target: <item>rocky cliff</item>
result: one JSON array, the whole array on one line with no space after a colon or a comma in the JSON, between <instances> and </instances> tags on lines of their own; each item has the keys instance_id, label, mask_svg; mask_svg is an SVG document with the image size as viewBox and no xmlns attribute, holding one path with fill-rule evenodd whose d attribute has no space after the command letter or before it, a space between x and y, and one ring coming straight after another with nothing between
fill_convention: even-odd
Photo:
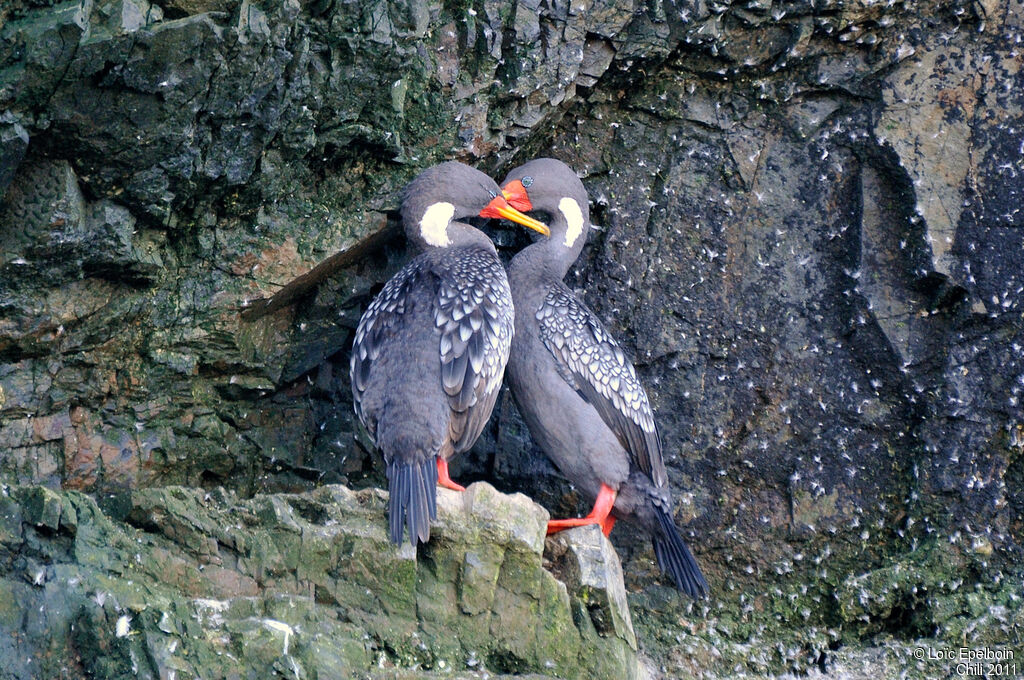
<instances>
[{"instance_id":1,"label":"rocky cliff","mask_svg":"<svg viewBox=\"0 0 1024 680\"><path fill-rule=\"evenodd\" d=\"M332 621L317 643L367 670L379 652L396 668L462 660L468 648L379 636L367 642L319 577L290 576L292 588L264 590L259 564L242 567L239 546L266 544L278 516L224 533L229 517L280 508L305 535L378 496L354 489L384 486L381 464L354 426L346 375L348 344L361 309L406 258L396 219L397 190L423 167L445 158L463 159L496 176L533 155L556 155L579 170L590 193L596 230L569 281L623 341L649 389L664 441L677 515L715 592L711 601L690 605L658 577L649 547L615 531L638 641L655 674L731 675L869 666L869 674L948 674L948 663L914 659L915 645L1020 648L1024 511L1024 268L1022 120L1024 7L1014 0L895 2L636 2L249 0L16 0L0 9L0 477L10 486L3 558L13 602L67 601L48 623L31 623L22 609L6 609L6 630L37 630L97 650L111 670L143 654L157 675L159 635L200 644L215 676L236 628L256 627L267 648L252 657L316 672L312 640L296 633L297 654L273 655L302 621ZM526 493L559 514L579 511L579 500L535 450L507 395L474 452L452 466L455 477ZM198 586L148 570L153 597L135 590L128 542L142 542L204 572L213 564L238 582ZM227 601L229 585L253 601L218 624L169 634L138 603L160 601L174 621L210 620L195 598ZM393 555L401 583L457 592L460 557L414 563ZM544 671L537 648L476 656L488 672ZM84 539L74 523L102 528L123 554L68 557ZM589 642L580 617L536 610L543 597L514 602L555 627L572 622L576 658ZM494 237L509 254L525 242L496 229ZM294 535L274 560L297 565ZM300 619L284 617L276 597L299 603ZM87 602L100 591L121 593L117 604ZM442 625L462 630L475 615L463 612ZM481 555L482 565L501 564L507 548ZM115 636L122 615L137 635ZM407 606L404 589L388 607Z\"/></svg>"}]
</instances>

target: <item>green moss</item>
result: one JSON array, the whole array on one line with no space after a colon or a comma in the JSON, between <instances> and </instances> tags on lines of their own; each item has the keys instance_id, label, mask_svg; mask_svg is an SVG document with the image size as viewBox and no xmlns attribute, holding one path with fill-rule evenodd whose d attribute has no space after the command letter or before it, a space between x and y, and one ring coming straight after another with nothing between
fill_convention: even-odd
<instances>
[{"instance_id":1,"label":"green moss","mask_svg":"<svg viewBox=\"0 0 1024 680\"><path fill-rule=\"evenodd\" d=\"M890 678L908 672L915 677L927 677L928 669L919 665L912 652L923 645L937 648L963 644L1003 648L1019 639L1024 625L1021 603L1024 599L1020 576L988 569L989 578L978 580L977 572L985 567L947 541L935 539L915 549L888 557L875 569L857 574L855 561L832 556L816 565L794 568L771 585L763 578L718 593L707 609L683 601L671 590L652 589L629 596L637 632L648 648L675 649L695 669L717 668L721 677L737 673L773 674L810 671L824 658L830 664L858 663L877 654L864 651L878 646L886 660L874 659L874 666L891 668ZM665 626L666 618L684 622L681 628ZM671 666L680 663L679 657L664 660Z\"/></svg>"},{"instance_id":2,"label":"green moss","mask_svg":"<svg viewBox=\"0 0 1024 680\"><path fill-rule=\"evenodd\" d=\"M796 489L792 495L792 510L793 520L795 524L811 527L819 526L822 519L833 517L837 515L837 504L839 493L836 489L830 494L815 496L802 489Z\"/></svg>"},{"instance_id":3,"label":"green moss","mask_svg":"<svg viewBox=\"0 0 1024 680\"><path fill-rule=\"evenodd\" d=\"M20 499L23 509L24 519L34 524L46 527L55 531L59 525L62 506L62 499L60 495L45 487L29 487L22 495Z\"/></svg>"},{"instance_id":4,"label":"green moss","mask_svg":"<svg viewBox=\"0 0 1024 680\"><path fill-rule=\"evenodd\" d=\"M250 500L187 488L150 489L127 495L125 515L135 526L112 522L87 495L13 487L4 511L9 523L2 551L17 551L30 544L36 570L49 560L42 587L14 581L0 581L7 605L0 607L0 625L19 625L22 608L44 605L49 617L45 646L55 665L63 658L72 620L90 673L97 677L114 677L143 652L156 669L231 669L225 658L242 659L253 668L344 673L364 672L372 663L439 674L471 663L501 673L545 672L563 678L634 677L638 667L630 642L613 625L594 623L604 595L581 585L574 594L542 567L532 535L543 531L543 513L524 500L480 487L464 495L444 494L436 537L415 556L409 546L394 547L385 535L383 493L325 486L313 494L259 496ZM1018 644L1024 623L1020 577L987 567L985 552L964 551L958 543L937 539L878 560L875 568L856 574L865 546L841 553L837 541L823 543L819 554L808 540L806 558L777 561L781 569L736 582L705 603L691 603L669 588L653 587L630 595L632 614L645 649L672 649L672 657L656 660L680 678L710 668L721 674L810 671L821 663L854 663L875 648L888 655L883 665L895 673L928 674L913 657L914 647L965 645L1005 648ZM30 520L56 516L57 530ZM129 618L129 635L116 635L123 617Z\"/></svg>"}]
</instances>

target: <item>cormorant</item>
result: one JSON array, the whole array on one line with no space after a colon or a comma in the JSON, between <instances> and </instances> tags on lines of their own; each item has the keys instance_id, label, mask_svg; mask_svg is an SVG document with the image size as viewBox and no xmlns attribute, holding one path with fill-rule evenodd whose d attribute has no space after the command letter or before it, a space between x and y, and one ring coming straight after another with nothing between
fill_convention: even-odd
<instances>
[{"instance_id":1,"label":"cormorant","mask_svg":"<svg viewBox=\"0 0 1024 680\"><path fill-rule=\"evenodd\" d=\"M405 189L400 212L407 237L420 253L388 281L360 318L351 352L350 375L356 413L383 454L387 466L390 538L400 544L406 527L412 544L429 540L430 520L436 518L436 483L462 491L448 476L448 458L472 447L492 411L507 361L513 333L513 305L507 277L490 239L478 229L457 219L470 216L503 217L548 234L547 226L511 208L490 176L457 162L446 162L423 171Z\"/></svg>"},{"instance_id":2,"label":"cormorant","mask_svg":"<svg viewBox=\"0 0 1024 680\"><path fill-rule=\"evenodd\" d=\"M507 372L510 389L532 435L561 473L588 497L596 499L592 512L585 518L549 521L548 533L586 524L600 524L606 536L619 517L651 536L660 568L670 573L680 590L695 598L708 594L708 584L674 524L672 502L660 440L646 392L638 380L634 367L594 313L561 281L581 252L590 226L587 193L581 181L567 165L555 159L537 159L512 170L503 183L504 196L520 211L540 211L549 215L550 235L521 250L507 267L515 311L515 330Z\"/></svg>"}]
</instances>

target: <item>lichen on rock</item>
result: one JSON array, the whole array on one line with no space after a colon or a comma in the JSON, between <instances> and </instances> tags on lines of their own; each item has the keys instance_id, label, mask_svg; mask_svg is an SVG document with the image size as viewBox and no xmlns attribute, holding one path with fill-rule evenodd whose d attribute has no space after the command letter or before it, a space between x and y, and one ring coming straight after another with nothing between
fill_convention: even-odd
<instances>
[{"instance_id":1,"label":"lichen on rock","mask_svg":"<svg viewBox=\"0 0 1024 680\"><path fill-rule=\"evenodd\" d=\"M29 486L4 487L1 502L0 562L7 567L0 586L9 596L0 624L6 639L17 640L19 662L7 668L11 678L57 677L68 668L78 668L91 677L226 677L274 672L305 677L362 677L375 668L418 669L429 676L454 672L535 673L567 678L642 677L616 557L603 536L585 539L593 555L580 553L573 538L562 539L577 556L576 571L558 580L542 566L547 512L522 495L504 495L479 482L462 494L441 490L434 537L416 553L410 545L394 546L386 536L384 494L328 485L312 493L259 496L246 500L224 491L207 492L179 487L139 490L109 501L105 512L87 495ZM619 617L614 628L596 628L604 613L590 613L596 601L616 602Z\"/></svg>"}]
</instances>

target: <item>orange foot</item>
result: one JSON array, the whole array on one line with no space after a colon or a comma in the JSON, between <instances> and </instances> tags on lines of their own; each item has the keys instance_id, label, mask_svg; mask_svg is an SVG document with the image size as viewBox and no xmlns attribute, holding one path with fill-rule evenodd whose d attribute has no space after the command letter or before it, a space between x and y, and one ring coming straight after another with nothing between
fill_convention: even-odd
<instances>
[{"instance_id":1,"label":"orange foot","mask_svg":"<svg viewBox=\"0 0 1024 680\"><path fill-rule=\"evenodd\" d=\"M616 496L616 491L603 483L592 510L586 517L580 518L556 520L549 521L547 527L547 534L550 535L569 528L593 524L599 524L607 537L616 521L610 515Z\"/></svg>"},{"instance_id":2,"label":"orange foot","mask_svg":"<svg viewBox=\"0 0 1024 680\"><path fill-rule=\"evenodd\" d=\"M449 476L448 461L442 457L438 456L436 460L438 472L437 484L444 487L457 491L465 491L466 488L454 482Z\"/></svg>"}]
</instances>

